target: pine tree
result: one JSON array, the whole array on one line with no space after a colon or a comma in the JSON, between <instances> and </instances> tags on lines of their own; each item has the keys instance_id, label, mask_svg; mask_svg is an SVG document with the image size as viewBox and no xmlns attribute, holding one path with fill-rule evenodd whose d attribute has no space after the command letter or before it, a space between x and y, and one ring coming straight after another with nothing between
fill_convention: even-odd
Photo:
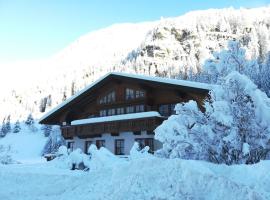
<instances>
[{"instance_id":1,"label":"pine tree","mask_svg":"<svg viewBox=\"0 0 270 200\"><path fill-rule=\"evenodd\" d=\"M7 118L5 126L6 126L5 130L6 128L6 133L7 133L11 132L11 128L10 119L10 114Z\"/></svg>"},{"instance_id":2,"label":"pine tree","mask_svg":"<svg viewBox=\"0 0 270 200\"><path fill-rule=\"evenodd\" d=\"M33 132L36 132L37 130L36 126L35 128L35 124L34 117L33 119L31 112L28 116L26 121L25 122L26 126Z\"/></svg>"},{"instance_id":3,"label":"pine tree","mask_svg":"<svg viewBox=\"0 0 270 200\"><path fill-rule=\"evenodd\" d=\"M3 120L0 132L0 137L5 137L7 133L6 128L5 117L4 120Z\"/></svg>"},{"instance_id":4,"label":"pine tree","mask_svg":"<svg viewBox=\"0 0 270 200\"><path fill-rule=\"evenodd\" d=\"M20 126L20 122L17 120L15 124L13 129L13 133L17 133L20 132L21 128Z\"/></svg>"},{"instance_id":5,"label":"pine tree","mask_svg":"<svg viewBox=\"0 0 270 200\"><path fill-rule=\"evenodd\" d=\"M29 126L33 125L34 124L34 120L31 113L30 113L27 118L25 122L26 125Z\"/></svg>"}]
</instances>

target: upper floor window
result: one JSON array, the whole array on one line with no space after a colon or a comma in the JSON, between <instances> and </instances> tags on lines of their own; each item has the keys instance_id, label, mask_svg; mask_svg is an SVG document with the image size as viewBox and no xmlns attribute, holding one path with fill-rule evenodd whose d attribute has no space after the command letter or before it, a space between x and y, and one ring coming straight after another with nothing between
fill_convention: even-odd
<instances>
[{"instance_id":1,"label":"upper floor window","mask_svg":"<svg viewBox=\"0 0 270 200\"><path fill-rule=\"evenodd\" d=\"M126 108L126 113L134 113L134 106L129 106L127 107Z\"/></svg>"},{"instance_id":2,"label":"upper floor window","mask_svg":"<svg viewBox=\"0 0 270 200\"><path fill-rule=\"evenodd\" d=\"M169 105L167 104L163 105L160 105L159 108L159 113L163 116L169 116Z\"/></svg>"},{"instance_id":3,"label":"upper floor window","mask_svg":"<svg viewBox=\"0 0 270 200\"><path fill-rule=\"evenodd\" d=\"M175 114L175 110L174 109L176 104L162 104L164 105L160 105L159 108L159 113L163 116L168 116L174 114Z\"/></svg>"},{"instance_id":4,"label":"upper floor window","mask_svg":"<svg viewBox=\"0 0 270 200\"><path fill-rule=\"evenodd\" d=\"M136 105L135 109L136 107L136 112L144 112L145 108L144 110L144 105Z\"/></svg>"},{"instance_id":5,"label":"upper floor window","mask_svg":"<svg viewBox=\"0 0 270 200\"><path fill-rule=\"evenodd\" d=\"M141 90L136 90L136 98L143 98L145 96L145 92Z\"/></svg>"},{"instance_id":6,"label":"upper floor window","mask_svg":"<svg viewBox=\"0 0 270 200\"><path fill-rule=\"evenodd\" d=\"M103 104L115 102L116 98L116 94L115 91L113 91L104 96L99 100L99 104Z\"/></svg>"},{"instance_id":7,"label":"upper floor window","mask_svg":"<svg viewBox=\"0 0 270 200\"><path fill-rule=\"evenodd\" d=\"M125 112L124 108L122 106L121 108L117 108L117 115L124 114Z\"/></svg>"},{"instance_id":8,"label":"upper floor window","mask_svg":"<svg viewBox=\"0 0 270 200\"><path fill-rule=\"evenodd\" d=\"M129 88L126 88L126 100L134 99L135 95L134 97L134 90Z\"/></svg>"},{"instance_id":9,"label":"upper floor window","mask_svg":"<svg viewBox=\"0 0 270 200\"><path fill-rule=\"evenodd\" d=\"M115 115L115 109L108 109L108 116Z\"/></svg>"},{"instance_id":10,"label":"upper floor window","mask_svg":"<svg viewBox=\"0 0 270 200\"><path fill-rule=\"evenodd\" d=\"M100 110L100 117L106 116L107 115L107 111L105 110Z\"/></svg>"},{"instance_id":11,"label":"upper floor window","mask_svg":"<svg viewBox=\"0 0 270 200\"><path fill-rule=\"evenodd\" d=\"M125 92L126 96L126 100L134 99L137 98L141 98L145 97L145 92L141 90L135 90L130 88L126 88L126 94Z\"/></svg>"}]
</instances>

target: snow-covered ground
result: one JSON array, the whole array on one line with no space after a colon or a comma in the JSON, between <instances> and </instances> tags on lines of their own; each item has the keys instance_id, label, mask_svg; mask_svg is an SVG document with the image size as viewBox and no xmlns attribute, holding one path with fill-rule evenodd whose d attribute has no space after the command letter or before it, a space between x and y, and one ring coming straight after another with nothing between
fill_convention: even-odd
<instances>
[{"instance_id":1,"label":"snow-covered ground","mask_svg":"<svg viewBox=\"0 0 270 200\"><path fill-rule=\"evenodd\" d=\"M48 138L46 138L40 130L39 128L35 127L36 130L30 130L29 127L25 126L26 125L21 125L21 131L17 133L8 133L5 137L1 138L0 139L0 158L4 156L10 156L15 162L24 163L31 163L40 162L44 161L44 159L41 155L46 142Z\"/></svg>"},{"instance_id":2,"label":"snow-covered ground","mask_svg":"<svg viewBox=\"0 0 270 200\"><path fill-rule=\"evenodd\" d=\"M98 163L98 168L94 167L87 172L81 171L73 171L60 167L60 161L52 161L47 163L31 164L0 165L0 199L11 200L71 200L78 199L82 200L109 199L117 200L138 199L217 199L270 199L270 176L269 171L270 165L270 161L264 161L252 166L248 165L239 165L235 166L217 165L199 161L175 159L163 159L152 156L147 156L140 158L135 158L128 161L123 159L116 159L115 162L108 162L109 160L90 161Z\"/></svg>"}]
</instances>

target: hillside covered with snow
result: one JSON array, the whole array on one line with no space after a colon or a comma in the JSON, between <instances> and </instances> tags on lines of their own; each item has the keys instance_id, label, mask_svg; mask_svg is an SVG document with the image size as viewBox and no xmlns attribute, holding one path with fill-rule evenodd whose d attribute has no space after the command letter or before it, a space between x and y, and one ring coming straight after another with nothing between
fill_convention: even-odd
<instances>
[{"instance_id":1,"label":"hillside covered with snow","mask_svg":"<svg viewBox=\"0 0 270 200\"><path fill-rule=\"evenodd\" d=\"M248 59L257 59L262 63L270 49L269 43L270 33L270 7L263 7L254 9L242 9L236 10L232 8L215 10L217 9L191 12L179 17L163 19L153 22L147 22L135 24L118 24L86 34L57 54L45 60L34 61L6 64L1 64L1 69L5 69L0 75L0 82L2 94L0 98L0 121L10 116L12 121L25 120L29 113L33 113L34 117L38 118L47 111L95 80L106 73L112 71L120 71L158 76L176 77L187 78L188 74L199 72L205 60L211 57L213 52L226 48L228 40L239 40L246 50Z\"/></svg>"}]
</instances>

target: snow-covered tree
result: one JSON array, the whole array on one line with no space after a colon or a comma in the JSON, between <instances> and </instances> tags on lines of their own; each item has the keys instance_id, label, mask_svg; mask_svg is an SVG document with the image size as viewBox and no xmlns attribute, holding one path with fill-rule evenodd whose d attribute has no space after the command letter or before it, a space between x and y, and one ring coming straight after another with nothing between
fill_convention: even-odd
<instances>
[{"instance_id":1,"label":"snow-covered tree","mask_svg":"<svg viewBox=\"0 0 270 200\"><path fill-rule=\"evenodd\" d=\"M232 72L221 80L221 86L215 88L211 93L211 97L210 102L206 104L206 115L208 119L208 123L217 138L213 143L216 147L214 152L213 161L220 163L232 164L237 163L256 163L262 159L266 159L270 149L270 100L266 95L266 94L259 90L255 84L246 76L235 71Z\"/></svg>"},{"instance_id":2,"label":"snow-covered tree","mask_svg":"<svg viewBox=\"0 0 270 200\"><path fill-rule=\"evenodd\" d=\"M44 147L42 154L43 155L51 153L55 153L57 152L59 147L63 145L65 145L65 141L61 134L60 130L58 126L53 126L50 136L49 136L45 146Z\"/></svg>"},{"instance_id":3,"label":"snow-covered tree","mask_svg":"<svg viewBox=\"0 0 270 200\"><path fill-rule=\"evenodd\" d=\"M208 148L207 144L209 136L207 134L211 133L211 129L207 125L206 118L202 112L199 109L195 101L191 101L187 103L177 104L176 109L176 115L169 116L169 119L164 121L155 131L155 139L159 140L163 144L163 148L156 153L163 157L172 158L195 159L204 160L208 160Z\"/></svg>"},{"instance_id":4,"label":"snow-covered tree","mask_svg":"<svg viewBox=\"0 0 270 200\"><path fill-rule=\"evenodd\" d=\"M20 132L21 128L20 126L20 122L17 120L15 123L13 130L13 133L17 133Z\"/></svg>"},{"instance_id":5,"label":"snow-covered tree","mask_svg":"<svg viewBox=\"0 0 270 200\"><path fill-rule=\"evenodd\" d=\"M32 114L30 113L27 118L25 122L26 125L29 126L33 125L34 124L34 120Z\"/></svg>"},{"instance_id":6,"label":"snow-covered tree","mask_svg":"<svg viewBox=\"0 0 270 200\"><path fill-rule=\"evenodd\" d=\"M27 118L25 122L26 126L33 132L36 132L37 130L37 128L36 128L34 119L31 113L30 113Z\"/></svg>"},{"instance_id":7,"label":"snow-covered tree","mask_svg":"<svg viewBox=\"0 0 270 200\"><path fill-rule=\"evenodd\" d=\"M7 118L5 125L6 133L7 133L11 132L11 128L10 119L10 114Z\"/></svg>"},{"instance_id":8,"label":"snow-covered tree","mask_svg":"<svg viewBox=\"0 0 270 200\"><path fill-rule=\"evenodd\" d=\"M252 79L255 83L259 83L260 81L258 76L259 72L259 68L260 68L256 60L247 60L246 55L246 51L245 49L241 47L241 45L239 41L230 41L229 40L227 49L220 51L222 52L216 52L212 54L214 58L210 59L209 59L205 62L204 69L208 72L209 76L209 82L212 83L217 83L218 81L218 77L224 77L233 71L237 71L243 74L245 74Z\"/></svg>"},{"instance_id":9,"label":"snow-covered tree","mask_svg":"<svg viewBox=\"0 0 270 200\"><path fill-rule=\"evenodd\" d=\"M193 101L175 106L177 115L173 115L155 130L156 134L155 138L163 143L163 147L158 153L159 155L171 158L178 157L188 159L200 159L218 163L234 164L235 163L255 163L261 160L269 157L270 145L270 99L248 78L252 76L252 67L257 71L257 66L256 62L246 60L244 51L242 51L237 42L230 42L228 50L215 55L217 59L213 62L207 63L206 67L213 73L212 81L218 83L210 93L210 99L206 102L205 107L206 111L204 113L199 110L196 102ZM244 74L250 75L248 77Z\"/></svg>"},{"instance_id":10,"label":"snow-covered tree","mask_svg":"<svg viewBox=\"0 0 270 200\"><path fill-rule=\"evenodd\" d=\"M266 59L264 63L262 64L261 77L262 75L261 80L261 87L264 92L266 92L266 93L270 98L270 52L269 52L266 57Z\"/></svg>"},{"instance_id":11,"label":"snow-covered tree","mask_svg":"<svg viewBox=\"0 0 270 200\"><path fill-rule=\"evenodd\" d=\"M43 125L41 129L42 130L45 137L49 137L52 131L52 127L53 129L52 125Z\"/></svg>"}]
</instances>

